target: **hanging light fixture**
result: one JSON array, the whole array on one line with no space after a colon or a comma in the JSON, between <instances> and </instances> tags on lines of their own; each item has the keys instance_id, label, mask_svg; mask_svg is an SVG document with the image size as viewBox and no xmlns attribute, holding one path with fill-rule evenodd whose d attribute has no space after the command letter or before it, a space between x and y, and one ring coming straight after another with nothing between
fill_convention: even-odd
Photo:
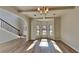
<instances>
[{"instance_id":1,"label":"hanging light fixture","mask_svg":"<svg viewBox=\"0 0 79 59\"><path fill-rule=\"evenodd\" d=\"M46 13L44 14L48 13L49 9L48 8L44 6L44 7L36 9L38 10L38 12L42 13Z\"/></svg>"},{"instance_id":2,"label":"hanging light fixture","mask_svg":"<svg viewBox=\"0 0 79 59\"><path fill-rule=\"evenodd\" d=\"M49 9L47 7L43 6L42 8L37 8L38 12L42 14L44 21L47 13L48 13Z\"/></svg>"}]
</instances>

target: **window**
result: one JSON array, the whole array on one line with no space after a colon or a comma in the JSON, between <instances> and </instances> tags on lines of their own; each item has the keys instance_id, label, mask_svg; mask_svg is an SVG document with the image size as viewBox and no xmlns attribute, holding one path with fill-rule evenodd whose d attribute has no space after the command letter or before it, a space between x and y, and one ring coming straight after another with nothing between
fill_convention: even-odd
<instances>
[{"instance_id":1,"label":"window","mask_svg":"<svg viewBox=\"0 0 79 59\"><path fill-rule=\"evenodd\" d=\"M35 35L39 35L39 30L37 30L37 34Z\"/></svg>"},{"instance_id":2,"label":"window","mask_svg":"<svg viewBox=\"0 0 79 59\"><path fill-rule=\"evenodd\" d=\"M46 26L44 24L43 29L46 29Z\"/></svg>"},{"instance_id":3,"label":"window","mask_svg":"<svg viewBox=\"0 0 79 59\"><path fill-rule=\"evenodd\" d=\"M42 35L46 35L46 27L45 24L42 28Z\"/></svg>"},{"instance_id":4,"label":"window","mask_svg":"<svg viewBox=\"0 0 79 59\"><path fill-rule=\"evenodd\" d=\"M37 25L36 30L36 35L39 35L40 31L39 25Z\"/></svg>"},{"instance_id":5,"label":"window","mask_svg":"<svg viewBox=\"0 0 79 59\"><path fill-rule=\"evenodd\" d=\"M46 30L43 30L42 34L45 35L46 35Z\"/></svg>"},{"instance_id":6,"label":"window","mask_svg":"<svg viewBox=\"0 0 79 59\"><path fill-rule=\"evenodd\" d=\"M53 29L51 24L50 27L50 35L52 35L53 30L52 32Z\"/></svg>"}]
</instances>

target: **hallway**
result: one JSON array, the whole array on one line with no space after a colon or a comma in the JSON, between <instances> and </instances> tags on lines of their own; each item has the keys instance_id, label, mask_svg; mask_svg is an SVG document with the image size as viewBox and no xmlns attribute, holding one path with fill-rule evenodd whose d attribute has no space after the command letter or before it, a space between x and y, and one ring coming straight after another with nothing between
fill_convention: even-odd
<instances>
[{"instance_id":1,"label":"hallway","mask_svg":"<svg viewBox=\"0 0 79 59\"><path fill-rule=\"evenodd\" d=\"M63 42L59 40L55 41L46 39L43 39L39 40L35 40L36 42L31 44L26 50L26 52L31 53L76 53L76 51L71 48L67 45L63 43ZM47 41L46 42L46 40L47 40ZM34 44L34 45L33 46L33 44Z\"/></svg>"},{"instance_id":2,"label":"hallway","mask_svg":"<svg viewBox=\"0 0 79 59\"><path fill-rule=\"evenodd\" d=\"M79 0L61 0L1 0L0 3L0 58L3 59L76 59L74 58L79 59L79 4Z\"/></svg>"},{"instance_id":3,"label":"hallway","mask_svg":"<svg viewBox=\"0 0 79 59\"><path fill-rule=\"evenodd\" d=\"M9 6L2 6L4 7L0 7L0 52L3 53L5 52L10 53L75 53L79 51L79 26L78 28L79 22L79 7L77 6L11 6L13 7Z\"/></svg>"},{"instance_id":4,"label":"hallway","mask_svg":"<svg viewBox=\"0 0 79 59\"><path fill-rule=\"evenodd\" d=\"M28 50L28 49L25 51L32 53L62 53L61 49L58 47L54 41L45 39L40 39L42 40L36 40L36 42L31 44L30 48L31 46L32 48ZM35 44L33 47L32 44Z\"/></svg>"},{"instance_id":5,"label":"hallway","mask_svg":"<svg viewBox=\"0 0 79 59\"><path fill-rule=\"evenodd\" d=\"M5 46L3 45L5 47L7 46L7 49L4 48L2 48L3 51L2 52L4 52L4 53L76 53L76 51L75 51L74 50L62 42L63 42L58 40L57 41L49 40L49 39L40 39L40 40L35 40L34 42L33 40L25 42L25 43L23 42L23 43L19 43L19 44L17 44L17 46L15 46L11 49L10 45L12 44L12 45L14 45L12 44L13 43L13 40L12 43L11 42L8 42L8 44L10 44L10 45L7 45L7 43L5 44ZM20 40L22 42L22 41L26 41L24 39ZM16 40L14 41L14 43L16 43ZM18 40L17 41L18 41ZM18 42L17 42L18 43ZM15 44L16 45L16 44ZM1 49L0 49L1 50Z\"/></svg>"}]
</instances>

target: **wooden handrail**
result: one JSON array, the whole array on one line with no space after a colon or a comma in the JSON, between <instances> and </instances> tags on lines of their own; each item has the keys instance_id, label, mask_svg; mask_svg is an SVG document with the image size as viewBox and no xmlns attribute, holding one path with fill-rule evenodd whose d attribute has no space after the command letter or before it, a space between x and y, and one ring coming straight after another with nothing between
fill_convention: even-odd
<instances>
[{"instance_id":1,"label":"wooden handrail","mask_svg":"<svg viewBox=\"0 0 79 59\"><path fill-rule=\"evenodd\" d=\"M21 31L15 27L7 22L0 18L0 20L4 22L10 26L18 31Z\"/></svg>"}]
</instances>

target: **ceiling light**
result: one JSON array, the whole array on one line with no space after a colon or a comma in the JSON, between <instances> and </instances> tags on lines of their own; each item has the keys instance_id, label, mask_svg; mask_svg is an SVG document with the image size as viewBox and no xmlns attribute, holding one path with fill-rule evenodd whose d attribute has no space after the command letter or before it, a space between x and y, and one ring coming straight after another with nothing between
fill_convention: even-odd
<instances>
[{"instance_id":1,"label":"ceiling light","mask_svg":"<svg viewBox=\"0 0 79 59\"><path fill-rule=\"evenodd\" d=\"M36 9L39 11L40 11L40 8Z\"/></svg>"},{"instance_id":2,"label":"ceiling light","mask_svg":"<svg viewBox=\"0 0 79 59\"><path fill-rule=\"evenodd\" d=\"M43 6L44 7L37 8L37 11L42 15L44 20L45 20L46 14L48 13L49 9L47 7Z\"/></svg>"},{"instance_id":3,"label":"ceiling light","mask_svg":"<svg viewBox=\"0 0 79 59\"><path fill-rule=\"evenodd\" d=\"M37 12L44 13L48 13L49 9L48 8L44 6L44 7L36 9L39 11Z\"/></svg>"}]
</instances>

